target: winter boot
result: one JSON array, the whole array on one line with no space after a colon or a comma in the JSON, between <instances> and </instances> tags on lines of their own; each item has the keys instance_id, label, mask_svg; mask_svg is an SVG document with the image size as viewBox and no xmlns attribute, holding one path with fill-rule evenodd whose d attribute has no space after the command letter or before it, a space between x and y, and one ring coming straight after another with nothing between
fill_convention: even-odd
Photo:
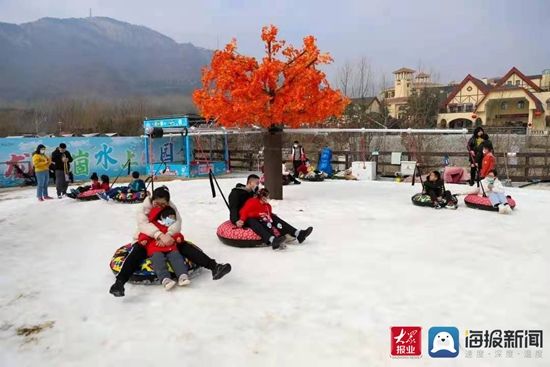
<instances>
[{"instance_id":1,"label":"winter boot","mask_svg":"<svg viewBox=\"0 0 550 367\"><path fill-rule=\"evenodd\" d=\"M300 230L298 234L297 239L300 244L304 242L307 237L312 233L313 229L311 226L304 230Z\"/></svg>"},{"instance_id":2,"label":"winter boot","mask_svg":"<svg viewBox=\"0 0 550 367\"><path fill-rule=\"evenodd\" d=\"M123 297L125 294L124 283L121 282L117 280L111 287L109 293L113 294L116 297Z\"/></svg>"},{"instance_id":3,"label":"winter boot","mask_svg":"<svg viewBox=\"0 0 550 367\"><path fill-rule=\"evenodd\" d=\"M280 236L275 238L274 238L272 242L271 243L272 249L275 250L279 249L282 247L286 247L286 245L284 245L286 238L285 236Z\"/></svg>"},{"instance_id":4,"label":"winter boot","mask_svg":"<svg viewBox=\"0 0 550 367\"><path fill-rule=\"evenodd\" d=\"M223 277L228 273L231 271L231 265L227 263L228 264L216 264L214 268L212 271L213 276L213 280L217 280L222 278Z\"/></svg>"},{"instance_id":5,"label":"winter boot","mask_svg":"<svg viewBox=\"0 0 550 367\"><path fill-rule=\"evenodd\" d=\"M169 278L164 278L162 281L162 285L163 285L166 291L168 291L172 289L177 283L173 280Z\"/></svg>"},{"instance_id":6,"label":"winter boot","mask_svg":"<svg viewBox=\"0 0 550 367\"><path fill-rule=\"evenodd\" d=\"M181 274L178 279L178 286L186 286L190 284L192 282L189 279L187 274Z\"/></svg>"}]
</instances>

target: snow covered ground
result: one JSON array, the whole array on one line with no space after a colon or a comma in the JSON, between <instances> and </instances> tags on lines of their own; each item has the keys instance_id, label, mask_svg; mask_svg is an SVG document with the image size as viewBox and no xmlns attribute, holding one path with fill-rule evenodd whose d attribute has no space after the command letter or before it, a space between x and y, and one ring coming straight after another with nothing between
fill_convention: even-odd
<instances>
[{"instance_id":1,"label":"snow covered ground","mask_svg":"<svg viewBox=\"0 0 550 367\"><path fill-rule=\"evenodd\" d=\"M414 207L409 199L420 187L386 182L353 182L333 181L285 187L285 201L274 203L274 211L298 227L314 226L314 232L304 245L291 246L285 252L274 252L270 248L242 249L225 246L216 239L216 226L228 217L222 198L211 199L207 180L168 183L184 221L184 234L219 261L232 263L233 271L220 281L212 281L210 271L205 271L187 288L167 292L158 286L127 285L125 298L114 298L107 292L114 279L108 265L114 250L129 241L134 231L134 206L96 202L81 203L69 199L37 203L32 189L0 193L0 366L151 366L437 366L549 366L549 351L540 359L519 357L497 360L492 357L466 359L463 355L447 362L428 357L426 334L423 339L423 358L416 360L395 360L390 358L390 326L422 326L426 332L430 326L453 325L461 329L541 329L550 333L550 248L549 243L550 191L509 189L519 205L510 217L467 208L463 205L456 211ZM27 337L17 335L17 328L52 322L51 327ZM219 179L226 195L238 179ZM466 186L455 186L452 190L465 190Z\"/></svg>"}]
</instances>

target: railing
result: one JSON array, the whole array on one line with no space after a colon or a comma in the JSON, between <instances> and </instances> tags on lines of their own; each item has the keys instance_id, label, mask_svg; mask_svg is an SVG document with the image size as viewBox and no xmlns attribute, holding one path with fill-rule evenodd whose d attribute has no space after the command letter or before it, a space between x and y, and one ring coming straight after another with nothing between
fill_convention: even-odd
<instances>
[{"instance_id":1,"label":"railing","mask_svg":"<svg viewBox=\"0 0 550 367\"><path fill-rule=\"evenodd\" d=\"M548 152L524 153L514 153L496 152L497 168L501 177L509 178L513 181L525 182L534 179L550 180L550 151ZM336 150L333 154L333 159L331 163L336 170L341 170L351 167L351 162L367 160L377 162L377 174L384 175L392 175L399 171L400 166L391 163L391 151L381 151L376 154L362 151ZM402 152L402 160L414 160L415 156L421 157L423 172L436 169L442 170L444 166L443 162L444 158L448 158L452 165L469 168L468 153L464 152L420 152L415 155L408 152ZM263 163L263 156L256 151L250 150L229 150L229 168L234 170L259 171ZM211 161L216 160L224 160L224 150L209 150L202 153L195 150L195 158L201 160L207 159ZM0 162L0 172L5 173L7 162ZM17 163L21 167L26 166L29 162L23 161ZM16 175L15 169L12 174Z\"/></svg>"},{"instance_id":2,"label":"railing","mask_svg":"<svg viewBox=\"0 0 550 367\"><path fill-rule=\"evenodd\" d=\"M501 177L509 178L513 181L525 182L534 179L550 179L550 153L512 153L496 152L497 168ZM347 150L349 151L333 151L333 159L331 163L336 170L341 170L351 167L351 162L365 160L377 162L377 174L384 175L392 175L399 171L400 166L391 163L391 151L381 151L376 154ZM402 152L401 160L415 160L414 156L422 157L422 171L444 169L443 159L448 158L452 165L469 168L468 152L422 152L415 155L408 152ZM258 170L263 164L263 157L256 152L249 150L230 150L230 168L236 170Z\"/></svg>"}]
</instances>

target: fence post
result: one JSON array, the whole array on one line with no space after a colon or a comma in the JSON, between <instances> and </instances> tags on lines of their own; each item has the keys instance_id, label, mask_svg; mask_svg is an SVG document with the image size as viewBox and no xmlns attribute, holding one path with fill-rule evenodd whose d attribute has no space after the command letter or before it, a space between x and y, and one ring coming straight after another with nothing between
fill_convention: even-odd
<instances>
[{"instance_id":1,"label":"fence post","mask_svg":"<svg viewBox=\"0 0 550 367\"><path fill-rule=\"evenodd\" d=\"M525 181L528 181L529 177L529 155L526 155L525 158L525 166L524 171ZM528 152L527 154L529 154Z\"/></svg>"}]
</instances>

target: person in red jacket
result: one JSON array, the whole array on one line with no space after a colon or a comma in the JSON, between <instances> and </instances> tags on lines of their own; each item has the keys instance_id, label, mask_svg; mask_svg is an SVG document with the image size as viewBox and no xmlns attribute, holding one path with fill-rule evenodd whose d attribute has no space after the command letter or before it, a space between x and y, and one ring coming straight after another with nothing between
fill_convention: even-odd
<instances>
[{"instance_id":1,"label":"person in red jacket","mask_svg":"<svg viewBox=\"0 0 550 367\"><path fill-rule=\"evenodd\" d=\"M96 172L93 172L90 178L91 180L91 190L96 190L101 189L101 183L99 182L99 178Z\"/></svg>"},{"instance_id":2,"label":"person in red jacket","mask_svg":"<svg viewBox=\"0 0 550 367\"><path fill-rule=\"evenodd\" d=\"M110 189L109 177L106 175L101 175L101 180L100 189L107 191Z\"/></svg>"},{"instance_id":3,"label":"person in red jacket","mask_svg":"<svg viewBox=\"0 0 550 367\"><path fill-rule=\"evenodd\" d=\"M493 154L493 148L491 144L486 142L484 146L483 147L483 157L480 174L480 178L482 179L486 177L489 172L493 171L496 167L496 159L494 155Z\"/></svg>"},{"instance_id":4,"label":"person in red jacket","mask_svg":"<svg viewBox=\"0 0 550 367\"><path fill-rule=\"evenodd\" d=\"M271 205L268 203L269 199L269 191L265 188L259 190L257 195L247 200L239 212L240 215L239 222L253 229L253 231L261 236L264 243L271 245L274 250L285 248L284 242L287 234L297 238L300 244L311 234L313 228L309 227L305 230L298 230L281 219L277 215L273 214ZM281 236L276 237L273 229L276 228Z\"/></svg>"},{"instance_id":5,"label":"person in red jacket","mask_svg":"<svg viewBox=\"0 0 550 367\"><path fill-rule=\"evenodd\" d=\"M176 242L170 246L161 246L155 239L150 237L143 233L138 234L138 243L146 247L148 257L150 257L157 276L166 290L170 290L176 285L175 281L171 279L166 263L168 260L178 280L177 285L184 286L191 284L188 275L189 268L183 257L177 249L177 245L184 242L184 238L182 234L178 233L172 236ZM161 232L166 234L169 228L176 220L176 211L169 206L164 208L158 207L152 208L149 214L149 219Z\"/></svg>"}]
</instances>

